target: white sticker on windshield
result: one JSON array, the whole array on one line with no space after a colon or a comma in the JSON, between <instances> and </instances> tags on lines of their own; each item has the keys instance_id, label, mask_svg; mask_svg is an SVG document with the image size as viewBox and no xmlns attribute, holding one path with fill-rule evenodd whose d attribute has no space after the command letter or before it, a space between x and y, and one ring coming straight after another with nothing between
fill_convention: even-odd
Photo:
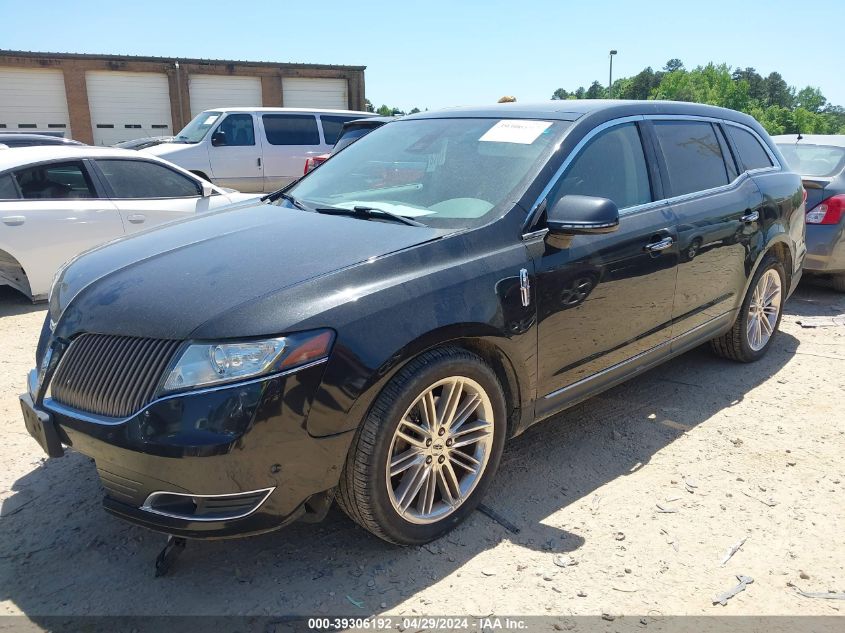
<instances>
[{"instance_id":1,"label":"white sticker on windshield","mask_svg":"<svg viewBox=\"0 0 845 633\"><path fill-rule=\"evenodd\" d=\"M488 130L479 140L489 142L499 142L525 144L531 144L538 138L541 133L551 126L551 122L530 120L517 120L510 119L506 120L501 120Z\"/></svg>"},{"instance_id":2,"label":"white sticker on windshield","mask_svg":"<svg viewBox=\"0 0 845 633\"><path fill-rule=\"evenodd\" d=\"M218 115L211 115L207 117L203 123L205 125L209 125L213 123L218 117Z\"/></svg>"}]
</instances>

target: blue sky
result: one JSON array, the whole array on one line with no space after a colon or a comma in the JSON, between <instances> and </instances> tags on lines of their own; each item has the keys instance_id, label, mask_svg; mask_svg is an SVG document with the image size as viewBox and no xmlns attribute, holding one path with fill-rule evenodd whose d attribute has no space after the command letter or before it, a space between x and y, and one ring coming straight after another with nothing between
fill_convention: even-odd
<instances>
[{"instance_id":1,"label":"blue sky","mask_svg":"<svg viewBox=\"0 0 845 633\"><path fill-rule=\"evenodd\" d=\"M845 0L817 0L804 4L780 0L711 0L707 2L602 0L571 2L564 0L391 2L286 1L220 2L216 1L76 2L0 0L0 48L21 50L123 54L366 65L367 96L376 106L385 103L405 109L488 103L510 93L523 102L547 100L557 87L573 89L597 79L606 84L609 49L615 48L614 77L632 75L648 65L658 70L670 58L679 57L688 68L711 61L756 68L763 75L779 70L790 85L819 87L831 102L845 106L845 68L835 35L845 23Z\"/></svg>"}]
</instances>

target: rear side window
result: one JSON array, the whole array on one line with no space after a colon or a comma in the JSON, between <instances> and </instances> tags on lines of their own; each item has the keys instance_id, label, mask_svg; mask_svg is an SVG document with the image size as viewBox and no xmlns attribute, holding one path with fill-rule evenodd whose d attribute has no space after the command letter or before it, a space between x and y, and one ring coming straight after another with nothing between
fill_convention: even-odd
<instances>
[{"instance_id":1,"label":"rear side window","mask_svg":"<svg viewBox=\"0 0 845 633\"><path fill-rule=\"evenodd\" d=\"M342 129L344 123L355 119L355 117L346 117L321 115L320 119L323 130L323 135L326 143L330 145L334 145L340 136Z\"/></svg>"},{"instance_id":2,"label":"rear side window","mask_svg":"<svg viewBox=\"0 0 845 633\"><path fill-rule=\"evenodd\" d=\"M579 153L551 193L550 206L564 195L571 194L609 198L621 209L634 206L652 201L652 197L647 166L639 133L635 124L631 123L613 127L600 133Z\"/></svg>"},{"instance_id":3,"label":"rear side window","mask_svg":"<svg viewBox=\"0 0 845 633\"><path fill-rule=\"evenodd\" d=\"M0 175L0 200L17 199L19 198L18 192L13 179L9 173L4 175Z\"/></svg>"},{"instance_id":4,"label":"rear side window","mask_svg":"<svg viewBox=\"0 0 845 633\"><path fill-rule=\"evenodd\" d=\"M164 166L149 162L132 160L96 160L97 164L100 168L113 191L115 198L129 199L197 197L201 192L201 187L197 182Z\"/></svg>"},{"instance_id":5,"label":"rear side window","mask_svg":"<svg viewBox=\"0 0 845 633\"><path fill-rule=\"evenodd\" d=\"M725 185L729 182L726 164L716 135L712 125L708 122L688 121L654 121L654 130L661 150L665 159L671 188L671 195L676 196L709 189Z\"/></svg>"},{"instance_id":6,"label":"rear side window","mask_svg":"<svg viewBox=\"0 0 845 633\"><path fill-rule=\"evenodd\" d=\"M14 172L24 199L83 199L96 197L95 191L85 170L80 162L63 162L35 166Z\"/></svg>"},{"instance_id":7,"label":"rear side window","mask_svg":"<svg viewBox=\"0 0 845 633\"><path fill-rule=\"evenodd\" d=\"M742 163L745 170L751 170L771 167L773 164L768 154L754 135L750 132L744 129L731 125L727 125L727 131L736 147L739 154L739 158Z\"/></svg>"},{"instance_id":8,"label":"rear side window","mask_svg":"<svg viewBox=\"0 0 845 633\"><path fill-rule=\"evenodd\" d=\"M312 115L280 114L266 114L262 116L267 141L273 145L319 145L320 141L316 118Z\"/></svg>"}]
</instances>

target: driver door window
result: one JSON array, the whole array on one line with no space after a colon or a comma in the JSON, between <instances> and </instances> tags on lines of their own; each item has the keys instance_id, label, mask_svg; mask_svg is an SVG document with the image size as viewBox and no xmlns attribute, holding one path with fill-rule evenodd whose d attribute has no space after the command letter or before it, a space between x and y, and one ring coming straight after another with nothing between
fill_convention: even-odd
<instances>
[{"instance_id":1,"label":"driver door window","mask_svg":"<svg viewBox=\"0 0 845 633\"><path fill-rule=\"evenodd\" d=\"M577 156L551 192L548 205L550 209L561 196L570 194L608 198L614 202L620 210L653 201L646 160L636 123L629 123L612 127L596 135Z\"/></svg>"},{"instance_id":2,"label":"driver door window","mask_svg":"<svg viewBox=\"0 0 845 633\"><path fill-rule=\"evenodd\" d=\"M252 115L248 114L231 114L226 116L217 129L214 134L215 146L255 146L255 137L253 119Z\"/></svg>"}]
</instances>

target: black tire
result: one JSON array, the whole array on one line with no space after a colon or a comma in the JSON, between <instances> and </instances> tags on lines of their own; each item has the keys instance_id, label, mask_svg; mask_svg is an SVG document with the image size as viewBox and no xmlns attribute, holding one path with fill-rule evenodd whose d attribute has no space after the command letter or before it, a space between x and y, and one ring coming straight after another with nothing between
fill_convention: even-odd
<instances>
[{"instance_id":1,"label":"black tire","mask_svg":"<svg viewBox=\"0 0 845 633\"><path fill-rule=\"evenodd\" d=\"M731 329L725 334L710 341L713 352L719 356L739 362L753 362L763 357L771 346L777 335L783 312L783 305L787 293L786 277L782 263L772 255L767 255L761 263L752 279L738 315ZM748 341L747 329L749 314L749 306L752 300L754 290L762 276L769 270L775 270L780 277L781 285L781 303L780 308L772 335L763 347L758 350L753 350Z\"/></svg>"},{"instance_id":2,"label":"black tire","mask_svg":"<svg viewBox=\"0 0 845 633\"><path fill-rule=\"evenodd\" d=\"M836 274L831 277L831 287L836 291L845 293L845 274Z\"/></svg>"},{"instance_id":3,"label":"black tire","mask_svg":"<svg viewBox=\"0 0 845 633\"><path fill-rule=\"evenodd\" d=\"M364 528L386 541L400 545L419 545L435 540L458 525L477 507L489 486L498 467L506 433L506 407L502 388L496 375L479 357L461 348L445 347L426 352L410 362L385 386L357 431L349 451L337 492L338 503L347 515ZM413 523L400 516L390 501L386 468L392 440L401 418L418 397L430 386L449 376L465 376L479 384L487 394L494 414L493 439L487 463L472 492L452 513L435 522L424 524Z\"/></svg>"}]
</instances>

